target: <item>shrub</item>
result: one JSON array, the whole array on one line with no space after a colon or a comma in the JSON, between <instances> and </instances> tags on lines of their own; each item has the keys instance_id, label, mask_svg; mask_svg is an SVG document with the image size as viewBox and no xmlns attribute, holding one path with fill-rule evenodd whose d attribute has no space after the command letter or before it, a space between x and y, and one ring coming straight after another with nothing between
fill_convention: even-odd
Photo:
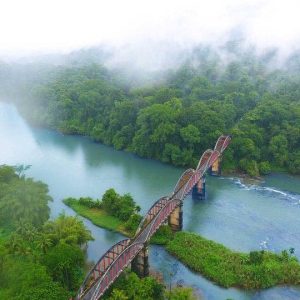
<instances>
[{"instance_id":1,"label":"shrub","mask_svg":"<svg viewBox=\"0 0 300 300\"><path fill-rule=\"evenodd\" d=\"M92 208L95 206L95 201L93 201L93 199L89 197L80 197L78 203L79 201L79 205L80 204L87 207Z\"/></svg>"},{"instance_id":2,"label":"shrub","mask_svg":"<svg viewBox=\"0 0 300 300\"><path fill-rule=\"evenodd\" d=\"M224 287L238 287L248 289L255 289L266 288L281 284L288 284L292 285L299 284L300 280L300 265L296 257L291 257L286 249L279 255L266 251L251 251L250 254L234 252L220 244L206 239L192 233L184 232L177 232L172 240L168 242L166 249L195 271L199 272L211 280Z\"/></svg>"},{"instance_id":3,"label":"shrub","mask_svg":"<svg viewBox=\"0 0 300 300\"><path fill-rule=\"evenodd\" d=\"M137 228L142 218L142 216L137 214L132 214L134 215L131 215L127 222L124 225L125 229L131 231L135 231Z\"/></svg>"},{"instance_id":4,"label":"shrub","mask_svg":"<svg viewBox=\"0 0 300 300\"><path fill-rule=\"evenodd\" d=\"M137 206L132 197L130 194L126 194L122 196L117 193L114 189L108 189L103 196L102 201L102 208L108 213L118 218L123 221L127 221L130 217L133 214L137 211L139 207Z\"/></svg>"},{"instance_id":5,"label":"shrub","mask_svg":"<svg viewBox=\"0 0 300 300\"><path fill-rule=\"evenodd\" d=\"M254 177L259 175L259 170L257 164L257 162L253 160L243 159L239 162L239 164L241 169L251 176L253 176Z\"/></svg>"},{"instance_id":6,"label":"shrub","mask_svg":"<svg viewBox=\"0 0 300 300\"><path fill-rule=\"evenodd\" d=\"M249 259L251 264L260 264L264 261L263 260L264 251L251 251L249 255Z\"/></svg>"},{"instance_id":7,"label":"shrub","mask_svg":"<svg viewBox=\"0 0 300 300\"><path fill-rule=\"evenodd\" d=\"M259 170L260 174L265 175L269 174L271 171L271 167L269 163L270 162L265 161L260 163L259 164Z\"/></svg>"}]
</instances>

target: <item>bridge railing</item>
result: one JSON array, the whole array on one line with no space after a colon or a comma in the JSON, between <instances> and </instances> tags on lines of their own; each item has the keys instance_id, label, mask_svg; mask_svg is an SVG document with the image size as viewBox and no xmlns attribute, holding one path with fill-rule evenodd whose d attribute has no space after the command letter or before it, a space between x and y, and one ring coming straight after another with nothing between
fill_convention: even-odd
<instances>
[{"instance_id":1,"label":"bridge railing","mask_svg":"<svg viewBox=\"0 0 300 300\"><path fill-rule=\"evenodd\" d=\"M165 221L174 210L183 200L191 190L196 183L200 180L211 166L217 160L228 145L231 139L231 136L220 136L215 146L214 150L209 149L204 152L200 159L196 170L190 169L186 170L181 176L175 186L173 194L169 197L163 197L156 201L149 210L143 219L133 239L126 239L117 243L108 250L98 261L89 273L81 286L77 295L77 299L94 300L98 300L108 288L121 273L131 262L135 256L139 253L152 236Z\"/></svg>"},{"instance_id":2,"label":"bridge railing","mask_svg":"<svg viewBox=\"0 0 300 300\"><path fill-rule=\"evenodd\" d=\"M97 280L85 293L81 295L78 299L91 300L96 300L100 298L109 287L124 270L132 261L136 255L140 252L143 247L143 243L132 243L125 248L114 260L103 274L102 277Z\"/></svg>"},{"instance_id":3,"label":"bridge railing","mask_svg":"<svg viewBox=\"0 0 300 300\"><path fill-rule=\"evenodd\" d=\"M164 207L168 200L168 197L162 197L153 204L141 221L135 234L135 238L138 235L142 228L146 226L149 222L150 223L160 210Z\"/></svg>"},{"instance_id":4,"label":"bridge railing","mask_svg":"<svg viewBox=\"0 0 300 300\"><path fill-rule=\"evenodd\" d=\"M129 245L130 241L130 239L125 239L120 241L107 250L101 257L88 274L79 289L77 299L81 299L80 297L85 294L87 290L92 288L95 283L99 280L114 261L117 256L124 251L125 248Z\"/></svg>"}]
</instances>

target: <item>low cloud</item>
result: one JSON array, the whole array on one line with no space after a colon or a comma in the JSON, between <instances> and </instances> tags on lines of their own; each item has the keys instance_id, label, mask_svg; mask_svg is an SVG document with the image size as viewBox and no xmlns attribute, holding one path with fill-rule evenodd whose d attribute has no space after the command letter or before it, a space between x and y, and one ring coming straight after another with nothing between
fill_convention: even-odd
<instances>
[{"instance_id":1,"label":"low cloud","mask_svg":"<svg viewBox=\"0 0 300 300\"><path fill-rule=\"evenodd\" d=\"M229 39L235 38L243 40L244 44L255 45L259 51L263 51L267 48L276 47L282 55L286 56L298 47L300 40L300 21L298 16L300 2L292 0L281 1L275 0L215 0L207 1L191 0L185 1L171 0L159 1L155 0L147 1L129 0L125 1L109 0L80 0L76 1L46 0L42 1L34 0L21 1L11 0L0 3L0 56L12 58L35 54L42 54L58 52L66 53L84 47L86 48L102 44L120 54L114 59L121 63L133 59L137 65L148 67L155 65L167 64L175 59L180 59L180 55L185 51L203 43L218 46L222 45Z\"/></svg>"}]
</instances>

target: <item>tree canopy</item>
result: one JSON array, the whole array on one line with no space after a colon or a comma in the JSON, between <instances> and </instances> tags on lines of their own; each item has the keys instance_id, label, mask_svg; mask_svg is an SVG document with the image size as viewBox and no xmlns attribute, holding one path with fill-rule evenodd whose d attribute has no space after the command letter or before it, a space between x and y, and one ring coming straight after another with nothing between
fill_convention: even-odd
<instances>
[{"instance_id":1,"label":"tree canopy","mask_svg":"<svg viewBox=\"0 0 300 300\"><path fill-rule=\"evenodd\" d=\"M81 246L92 239L90 232L86 229L82 221L75 217L62 214L55 220L48 220L49 216L48 200L52 200L48 194L48 188L46 184L26 177L23 173L27 167L14 167L3 165L0 169L0 232L4 231L6 234L0 240L0 299L54 299L68 299L74 294L84 277L84 254Z\"/></svg>"},{"instance_id":2,"label":"tree canopy","mask_svg":"<svg viewBox=\"0 0 300 300\"><path fill-rule=\"evenodd\" d=\"M87 135L96 141L111 145L119 150L124 149L135 153L142 157L153 158L180 166L194 166L202 151L213 146L217 137L223 133L233 134L233 144L225 155L224 164L225 169L242 171L254 176L267 173L273 169L283 169L295 174L300 174L300 99L300 77L297 70L298 61L290 57L285 68L275 69L271 63L275 53L269 53L268 59L263 55L257 55L254 51L223 48L231 58L226 64L222 59L218 52L211 48L197 47L187 58L184 64L177 68L156 74L160 80L155 83L136 86L118 70L111 70L97 63L68 64L60 66L35 65L25 69L14 67L2 66L8 77L6 84L11 80L14 84L14 91L19 91L20 96L17 104L26 117L32 122L58 130L65 133ZM23 81L19 81L19 74L26 75Z\"/></svg>"}]
</instances>

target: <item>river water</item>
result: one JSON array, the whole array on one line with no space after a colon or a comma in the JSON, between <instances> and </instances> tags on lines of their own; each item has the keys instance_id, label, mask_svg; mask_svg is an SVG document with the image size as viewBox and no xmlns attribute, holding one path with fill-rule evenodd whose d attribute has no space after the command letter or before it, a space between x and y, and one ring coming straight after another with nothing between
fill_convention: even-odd
<instances>
[{"instance_id":1,"label":"river water","mask_svg":"<svg viewBox=\"0 0 300 300\"><path fill-rule=\"evenodd\" d=\"M142 208L143 213L160 197L171 192L183 169L160 163L156 161L139 158L132 154L118 151L106 146L94 143L89 138L74 136L66 136L50 130L31 128L20 115L14 106L0 102L0 164L28 164L33 166L27 171L27 175L48 183L50 194L54 200L50 205L52 218L64 211L69 215L75 213L62 203L62 199L69 196L78 197L82 196L101 197L105 190L112 187L120 193L131 193L135 200ZM281 174L267 176L262 184L245 185L237 178L223 177L217 178L207 177L207 186L208 196L206 200L196 201L188 196L184 203L184 230L196 232L205 237L221 243L235 250L243 251L267 249L278 252L293 247L297 250L295 254L300 258L300 178ZM283 286L266 290L246 292L238 289L223 289L191 271L170 255L161 247L151 245L150 254L150 266L163 273L166 282L186 284L195 288L203 299L300 299L300 288ZM87 220L83 220L96 239L88 244L88 259L95 261L114 243L122 239L121 235L96 227Z\"/></svg>"}]
</instances>

